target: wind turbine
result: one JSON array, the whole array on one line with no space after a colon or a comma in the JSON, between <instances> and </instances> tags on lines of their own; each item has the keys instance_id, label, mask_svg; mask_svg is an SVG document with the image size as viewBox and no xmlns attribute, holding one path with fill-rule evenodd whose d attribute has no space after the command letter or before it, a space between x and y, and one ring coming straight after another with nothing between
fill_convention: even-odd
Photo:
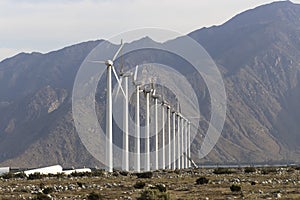
<instances>
[{"instance_id":1,"label":"wind turbine","mask_svg":"<svg viewBox=\"0 0 300 200\"><path fill-rule=\"evenodd\" d=\"M185 168L184 163L184 159L183 155L184 151L184 119L182 115L180 115L181 121L181 156L180 154L181 158L181 167L184 168Z\"/></svg>"},{"instance_id":2,"label":"wind turbine","mask_svg":"<svg viewBox=\"0 0 300 200\"><path fill-rule=\"evenodd\" d=\"M196 169L197 167L194 162L191 158L191 125L193 125L193 123L188 119L199 119L202 117L200 116L189 116L186 118L187 126L187 143L185 155L187 158L187 168L190 168L193 163L193 166L196 166Z\"/></svg>"},{"instance_id":3,"label":"wind turbine","mask_svg":"<svg viewBox=\"0 0 300 200\"><path fill-rule=\"evenodd\" d=\"M133 78L133 83L135 87L136 91L136 136L135 134L136 140L136 146L135 144L136 150L136 155L135 166L135 170L138 172L140 172L140 115L139 108L140 110L139 99L139 93L143 90L140 90L140 85L142 84L137 82L138 65L137 64Z\"/></svg>"},{"instance_id":4,"label":"wind turbine","mask_svg":"<svg viewBox=\"0 0 300 200\"><path fill-rule=\"evenodd\" d=\"M188 123L187 119L184 118L184 129L183 133L184 137L183 143L184 149L183 153L184 159L184 168L188 168L188 161L187 146L187 137Z\"/></svg>"},{"instance_id":5,"label":"wind turbine","mask_svg":"<svg viewBox=\"0 0 300 200\"><path fill-rule=\"evenodd\" d=\"M181 152L179 157L180 159L177 163L181 165L181 168L187 168L188 166L188 156L187 152L188 142L188 120L180 113L181 111L180 104L178 104L178 117L180 122L178 122L178 128L180 125L180 129L178 131L178 135L180 132L180 143L178 140L178 145ZM178 138L179 140L179 135Z\"/></svg>"},{"instance_id":6,"label":"wind turbine","mask_svg":"<svg viewBox=\"0 0 300 200\"><path fill-rule=\"evenodd\" d=\"M180 122L181 118L179 113L177 113L177 158L178 156L177 165L178 169L181 169L181 155L180 140L180 124L181 124Z\"/></svg>"},{"instance_id":7,"label":"wind turbine","mask_svg":"<svg viewBox=\"0 0 300 200\"><path fill-rule=\"evenodd\" d=\"M167 141L168 147L168 155L167 153L168 157L167 159L168 163L168 169L171 169L171 109L170 105L167 105L167 112L168 128L168 143Z\"/></svg>"},{"instance_id":8,"label":"wind turbine","mask_svg":"<svg viewBox=\"0 0 300 200\"><path fill-rule=\"evenodd\" d=\"M173 144L172 142L173 146L172 144L173 150L173 154L172 156L173 160L172 158L173 162L172 169L175 170L176 168L176 135L175 137L176 133L176 111L172 110L172 116L173 124L172 122L173 138Z\"/></svg>"},{"instance_id":9,"label":"wind turbine","mask_svg":"<svg viewBox=\"0 0 300 200\"><path fill-rule=\"evenodd\" d=\"M191 160L190 162L191 154L191 137L190 139L191 135L190 137L191 132L189 131L191 131L190 126L191 122L189 120L188 122L188 131L187 136L188 134L187 138L188 142L187 140L187 146L188 150L187 154L189 159L188 160L188 168L192 167L191 166Z\"/></svg>"},{"instance_id":10,"label":"wind turbine","mask_svg":"<svg viewBox=\"0 0 300 200\"><path fill-rule=\"evenodd\" d=\"M125 94L123 90L114 66L114 62L124 45L121 39L121 44L119 48L111 60L109 59L105 61L92 61L90 62L105 64L107 68L107 91L106 112L106 138L107 136L106 143L106 164L108 164L108 171L111 172L113 171L113 151L112 130L112 85L111 72L112 70L118 83L125 97Z\"/></svg>"},{"instance_id":11,"label":"wind turbine","mask_svg":"<svg viewBox=\"0 0 300 200\"><path fill-rule=\"evenodd\" d=\"M158 165L159 162L158 157L158 149L159 151L158 144L158 101L159 97L156 93L156 89L154 88L154 84L152 81L151 85L152 89L152 98L154 99L155 105L155 112L154 110L155 114L154 113L155 117L155 170L158 170L159 166Z\"/></svg>"},{"instance_id":12,"label":"wind turbine","mask_svg":"<svg viewBox=\"0 0 300 200\"><path fill-rule=\"evenodd\" d=\"M152 93L152 89L149 87L144 86L146 87L143 90L144 94L146 98L146 115L145 132L145 165L144 169L147 171L150 171L150 93Z\"/></svg>"},{"instance_id":13,"label":"wind turbine","mask_svg":"<svg viewBox=\"0 0 300 200\"><path fill-rule=\"evenodd\" d=\"M164 95L164 87L162 87L162 99L161 103L162 113L162 167L164 170L166 166L165 157L166 153L165 150L166 152L165 145L165 112L164 107L165 105L168 109L169 105L168 102L165 100Z\"/></svg>"},{"instance_id":14,"label":"wind turbine","mask_svg":"<svg viewBox=\"0 0 300 200\"><path fill-rule=\"evenodd\" d=\"M129 108L128 85L128 78L133 75L132 74L131 72L124 73L123 70L123 65L121 65L120 72L119 71L120 79L121 86L122 84L123 76L124 78L124 87L125 91L123 107L123 128L124 132L123 139L123 148L124 148L123 152L123 156L122 169L128 171L129 171L129 135L128 126L129 122L128 118L129 114ZM120 89L120 87L118 87L116 94L117 97Z\"/></svg>"}]
</instances>

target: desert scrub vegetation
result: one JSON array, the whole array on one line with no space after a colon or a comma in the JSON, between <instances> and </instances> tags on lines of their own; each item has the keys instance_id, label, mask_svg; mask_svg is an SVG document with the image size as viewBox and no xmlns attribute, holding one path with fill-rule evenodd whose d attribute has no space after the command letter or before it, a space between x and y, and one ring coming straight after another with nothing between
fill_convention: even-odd
<instances>
[{"instance_id":1,"label":"desert scrub vegetation","mask_svg":"<svg viewBox=\"0 0 300 200\"><path fill-rule=\"evenodd\" d=\"M222 167L214 169L213 173L216 174L231 174L236 173L236 170L231 168L223 168Z\"/></svg>"},{"instance_id":2,"label":"desert scrub vegetation","mask_svg":"<svg viewBox=\"0 0 300 200\"><path fill-rule=\"evenodd\" d=\"M266 175L270 173L276 173L277 171L278 170L274 167L265 167L267 168L263 168L261 171L262 174Z\"/></svg>"},{"instance_id":3,"label":"desert scrub vegetation","mask_svg":"<svg viewBox=\"0 0 300 200\"><path fill-rule=\"evenodd\" d=\"M233 192L240 192L242 188L241 187L240 185L234 184L230 186L230 190Z\"/></svg>"},{"instance_id":4,"label":"desert scrub vegetation","mask_svg":"<svg viewBox=\"0 0 300 200\"><path fill-rule=\"evenodd\" d=\"M197 185L200 185L209 183L209 179L208 179L205 177L201 177L197 179L196 182Z\"/></svg>"},{"instance_id":5,"label":"desert scrub vegetation","mask_svg":"<svg viewBox=\"0 0 300 200\"><path fill-rule=\"evenodd\" d=\"M161 192L166 192L167 190L166 185L164 184L159 183L155 185L154 189L156 189L160 191Z\"/></svg>"},{"instance_id":6,"label":"desert scrub vegetation","mask_svg":"<svg viewBox=\"0 0 300 200\"><path fill-rule=\"evenodd\" d=\"M155 189L147 189L143 191L142 191L140 196L136 199L139 200L170 200L170 195L168 193L164 192L160 192L159 190Z\"/></svg>"},{"instance_id":7,"label":"desert scrub vegetation","mask_svg":"<svg viewBox=\"0 0 300 200\"><path fill-rule=\"evenodd\" d=\"M21 178L22 179L27 177L25 173L22 172L18 173L14 173L10 172L8 173L2 174L0 177L2 177L4 179L19 178Z\"/></svg>"},{"instance_id":8,"label":"desert scrub vegetation","mask_svg":"<svg viewBox=\"0 0 300 200\"><path fill-rule=\"evenodd\" d=\"M34 200L51 200L51 197L47 196L47 195L42 193L38 193L33 199Z\"/></svg>"},{"instance_id":9,"label":"desert scrub vegetation","mask_svg":"<svg viewBox=\"0 0 300 200\"><path fill-rule=\"evenodd\" d=\"M54 188L52 187L47 187L45 188L44 188L42 192L45 194L49 194L53 192L54 192Z\"/></svg>"},{"instance_id":10,"label":"desert scrub vegetation","mask_svg":"<svg viewBox=\"0 0 300 200\"><path fill-rule=\"evenodd\" d=\"M143 189L145 187L146 183L142 181L137 181L134 185L133 187L137 189Z\"/></svg>"},{"instance_id":11,"label":"desert scrub vegetation","mask_svg":"<svg viewBox=\"0 0 300 200\"><path fill-rule=\"evenodd\" d=\"M29 173L28 180L32 180L41 179L47 176L45 175L43 175L37 172L36 173L30 174Z\"/></svg>"},{"instance_id":12,"label":"desert scrub vegetation","mask_svg":"<svg viewBox=\"0 0 300 200\"><path fill-rule=\"evenodd\" d=\"M87 200L102 200L105 198L100 194L95 192L92 192L87 196Z\"/></svg>"},{"instance_id":13,"label":"desert scrub vegetation","mask_svg":"<svg viewBox=\"0 0 300 200\"><path fill-rule=\"evenodd\" d=\"M148 172L136 173L136 176L139 178L152 178L153 176L153 172L150 171Z\"/></svg>"},{"instance_id":14,"label":"desert scrub vegetation","mask_svg":"<svg viewBox=\"0 0 300 200\"><path fill-rule=\"evenodd\" d=\"M245 173L252 173L256 172L256 168L254 167L245 167L244 170Z\"/></svg>"}]
</instances>

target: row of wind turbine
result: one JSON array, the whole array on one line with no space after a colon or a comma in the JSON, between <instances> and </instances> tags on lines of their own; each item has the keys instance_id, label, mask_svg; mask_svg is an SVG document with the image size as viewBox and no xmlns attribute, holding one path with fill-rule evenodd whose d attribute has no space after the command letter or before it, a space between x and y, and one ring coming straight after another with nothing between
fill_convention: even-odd
<instances>
[{"instance_id":1,"label":"row of wind turbine","mask_svg":"<svg viewBox=\"0 0 300 200\"><path fill-rule=\"evenodd\" d=\"M176 167L179 169L190 166L190 150L188 151L190 139L189 121L182 116L180 108L176 111L171 109L170 103L165 100L164 93L164 87L162 87L162 96L158 95L152 81L151 86L146 86L142 89L142 83L137 81L138 69L137 65L134 73L129 72L125 73L123 71L123 66L120 67L119 78L115 68L114 63L121 51L124 45L121 40L121 44L117 51L112 58L105 61L90 61L96 63L105 64L107 73L106 82L107 91L106 98L106 162L109 172L113 172L113 154L112 111L112 77L111 72L113 72L118 84L117 95L121 89L121 91L124 97L123 112L123 131L124 129L123 142L122 169L128 171L129 171L129 129L128 125L129 121L129 94L128 92L129 78L132 77L132 83L135 88L136 97L135 124L135 154L134 170L138 172L141 170L140 161L141 161L140 142L140 92L144 92L146 100L145 136L145 157L144 170L149 171L151 166L150 159L150 98L154 99L155 111L154 117L155 127L155 164L154 169L164 168L175 169ZM161 105L162 127L162 148L161 155L159 155L158 118L158 110L159 100ZM168 135L167 139L168 149L165 148L165 108L167 115L167 125ZM173 119L172 128L173 147L171 146L171 118ZM159 157L162 157L161 166L159 166ZM177 139L176 138L176 117L177 119ZM176 162L176 153L177 155L177 165ZM176 139L177 141L177 146L175 143ZM122 83L124 78L124 83Z\"/></svg>"}]
</instances>

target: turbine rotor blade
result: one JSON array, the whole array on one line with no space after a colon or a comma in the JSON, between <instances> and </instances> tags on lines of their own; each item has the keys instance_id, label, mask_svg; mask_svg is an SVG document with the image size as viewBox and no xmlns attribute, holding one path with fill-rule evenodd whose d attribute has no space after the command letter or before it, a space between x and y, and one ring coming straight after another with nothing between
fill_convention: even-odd
<instances>
[{"instance_id":1,"label":"turbine rotor blade","mask_svg":"<svg viewBox=\"0 0 300 200\"><path fill-rule=\"evenodd\" d=\"M179 111L181 114L181 106L179 102Z\"/></svg>"},{"instance_id":2,"label":"turbine rotor blade","mask_svg":"<svg viewBox=\"0 0 300 200\"><path fill-rule=\"evenodd\" d=\"M105 64L105 61L89 61L87 62L94 63L98 63Z\"/></svg>"},{"instance_id":3,"label":"turbine rotor blade","mask_svg":"<svg viewBox=\"0 0 300 200\"><path fill-rule=\"evenodd\" d=\"M121 41L121 45L118 50L115 54L112 60L112 61L116 61L115 60L120 52L124 45L122 39Z\"/></svg>"},{"instance_id":4,"label":"turbine rotor blade","mask_svg":"<svg viewBox=\"0 0 300 200\"><path fill-rule=\"evenodd\" d=\"M134 75L134 82L136 82L137 78L138 69L138 65L136 65L136 67Z\"/></svg>"},{"instance_id":5,"label":"turbine rotor blade","mask_svg":"<svg viewBox=\"0 0 300 200\"><path fill-rule=\"evenodd\" d=\"M154 83L152 78L151 83L151 89L154 90Z\"/></svg>"},{"instance_id":6,"label":"turbine rotor blade","mask_svg":"<svg viewBox=\"0 0 300 200\"><path fill-rule=\"evenodd\" d=\"M125 93L123 89L119 79L114 67L113 65L112 68L112 69L116 79L121 90L124 96L125 97L126 97Z\"/></svg>"},{"instance_id":7,"label":"turbine rotor blade","mask_svg":"<svg viewBox=\"0 0 300 200\"><path fill-rule=\"evenodd\" d=\"M120 91L120 86L121 84L122 86L122 80L123 80L121 76L120 80L120 85L119 85L118 86L117 91L115 96L118 97L119 89ZM125 95L124 94L124 96L125 96Z\"/></svg>"}]
</instances>

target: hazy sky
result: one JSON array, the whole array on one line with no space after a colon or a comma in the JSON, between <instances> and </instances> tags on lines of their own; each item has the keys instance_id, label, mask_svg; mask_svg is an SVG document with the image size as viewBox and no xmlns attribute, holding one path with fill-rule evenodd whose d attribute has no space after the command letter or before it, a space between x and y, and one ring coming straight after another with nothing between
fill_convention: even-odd
<instances>
[{"instance_id":1,"label":"hazy sky","mask_svg":"<svg viewBox=\"0 0 300 200\"><path fill-rule=\"evenodd\" d=\"M174 30L181 33L185 34L202 27L222 24L238 13L260 5L272 2L272 0L165 0L0 0L0 61L4 58L12 56L22 51L29 52L35 51L42 52L47 52L61 48L65 46L85 41L99 39L105 39L121 32L144 27L155 27ZM300 3L300 0L293 0L294 3Z\"/></svg>"}]
</instances>

